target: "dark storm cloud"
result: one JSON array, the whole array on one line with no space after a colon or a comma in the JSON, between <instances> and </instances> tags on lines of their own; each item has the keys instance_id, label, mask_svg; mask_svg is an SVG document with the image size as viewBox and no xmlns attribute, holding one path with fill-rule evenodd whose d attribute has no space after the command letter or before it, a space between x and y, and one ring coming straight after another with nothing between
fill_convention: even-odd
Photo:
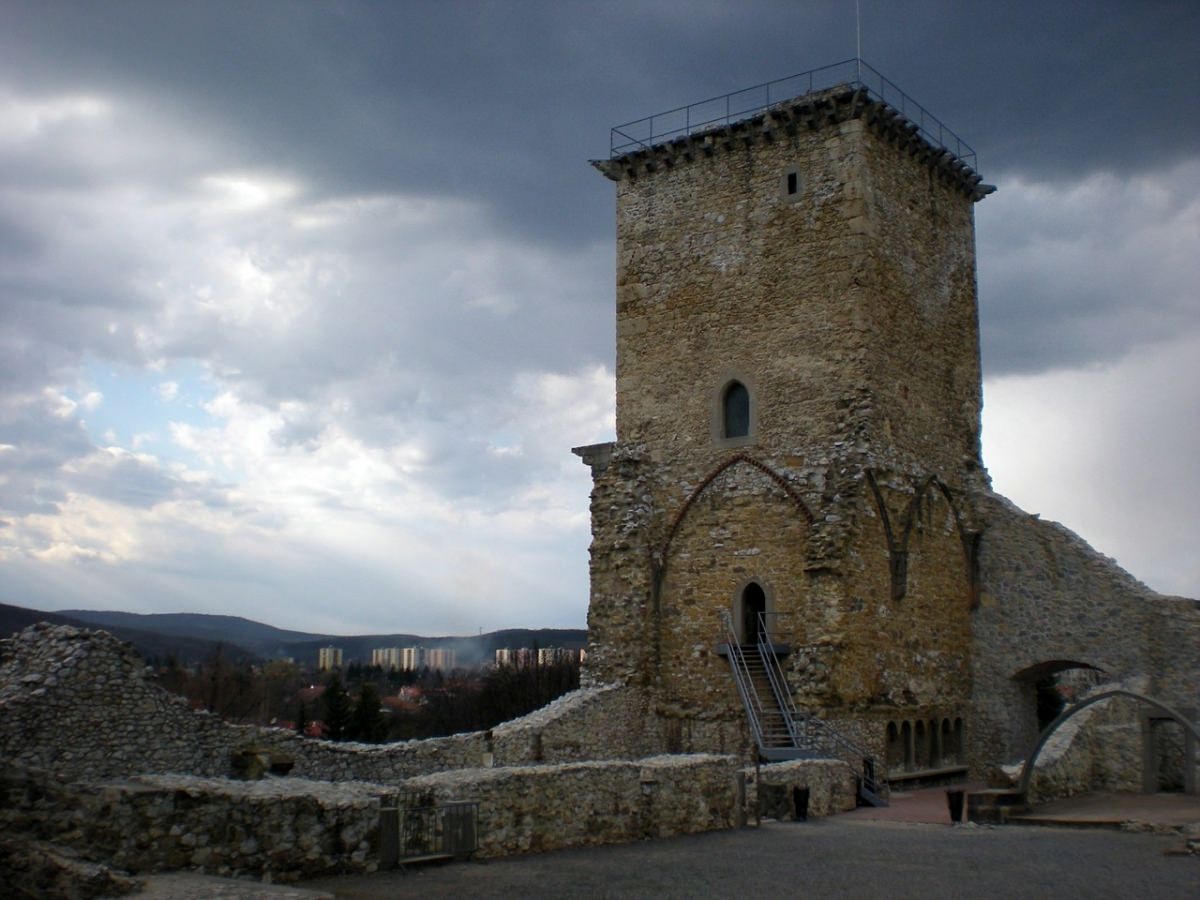
<instances>
[{"instance_id":1,"label":"dark storm cloud","mask_svg":"<svg viewBox=\"0 0 1200 900\"><path fill-rule=\"evenodd\" d=\"M1198 160L1153 176L1123 179L1099 173L1083 181L1051 185L1015 181L1005 190L988 199L978 208L980 281L984 288L980 309L985 370L990 374L1035 373L1050 367L1067 368L1117 360L1134 348L1200 332L1196 288L1200 273L1194 249L1200 236L1200 164Z\"/></svg>"},{"instance_id":2,"label":"dark storm cloud","mask_svg":"<svg viewBox=\"0 0 1200 900\"><path fill-rule=\"evenodd\" d=\"M93 85L180 104L201 130L241 145L245 163L303 171L327 192L428 191L482 199L515 225L543 240L578 240L607 234L607 190L579 173L585 159L605 154L609 125L854 55L853 3L676 4L492 3L421 4L152 3L26 5L9 11L3 55L8 79L41 90ZM1171 164L1200 146L1200 121L1187 114L1200 73L1200 8L1191 3L886 3L863 0L863 56L977 147L986 173L1021 171L1059 177L1101 169L1132 170Z\"/></svg>"},{"instance_id":3,"label":"dark storm cloud","mask_svg":"<svg viewBox=\"0 0 1200 900\"><path fill-rule=\"evenodd\" d=\"M564 448L611 437L613 187L585 163L607 153L609 126L854 55L854 2L547 3L149 2L4 4L0 32L0 446L4 515L28 555L13 583L49 582L37 559L106 559L110 606L147 585L187 607L208 594L187 582L210 571L267 605L282 595L313 595L315 609L339 591L465 609L505 584L510 606L578 620L586 567L586 471ZM976 147L984 176L1001 189L977 208L984 357L989 376L1112 362L1167 335L1195 332L1198 140L1192 93L1200 78L1200 11L1194 3L862 2L864 57ZM88 400L88 372L115 364L146 383L142 394ZM96 448L79 419L112 421L116 448ZM156 372L180 394L176 405L155 405Z\"/></svg>"},{"instance_id":4,"label":"dark storm cloud","mask_svg":"<svg viewBox=\"0 0 1200 900\"><path fill-rule=\"evenodd\" d=\"M204 308L176 310L175 326L152 347L131 343L133 320L150 327L159 313L140 278L150 254L108 220L101 190L92 209L60 209L43 198L130 180L171 193L220 161L228 168L273 171L297 179L305 202L393 193L472 205L473 232L463 220L459 257L485 235L506 234L562 255L611 241L611 187L583 163L605 153L609 125L853 55L854 3L847 1L809 3L584 4L153 3L12 5L0 38L0 76L32 97L107 95L154 112L150 126L115 111L121 135L131 135L120 172L80 164L114 155L105 138L83 122L55 123L53 143L0 145L0 164L14 205L0 204L7 347L31 385L89 351L133 362L151 353L208 359L252 397L310 399L322 384L360 381L362 363L390 353L396 385L381 401L402 404L439 373L440 389L452 395L498 382L523 358L553 370L611 358L610 280L602 265L562 287L553 303L540 302L527 274L490 270L491 287L521 298L506 315L481 310L427 278L428 303L392 303L411 277L391 260L410 251L409 245L371 246L398 236L388 225L314 236L356 260L342 287L353 309L317 309L266 341L256 330L241 334ZM1005 188L1015 179L1079 181L1095 173L1161 171L1200 151L1200 121L1186 114L1200 79L1200 7L1189 3L862 3L863 55L976 147L984 174ZM1132 333L1114 313L1126 296L1025 283L1023 259L983 286L987 371L1022 371L1118 356L1132 344L1178 326L1176 313L1149 314ZM309 250L300 239L246 231L230 238L261 253ZM1044 341L1022 339L1030 315L1042 315Z\"/></svg>"}]
</instances>

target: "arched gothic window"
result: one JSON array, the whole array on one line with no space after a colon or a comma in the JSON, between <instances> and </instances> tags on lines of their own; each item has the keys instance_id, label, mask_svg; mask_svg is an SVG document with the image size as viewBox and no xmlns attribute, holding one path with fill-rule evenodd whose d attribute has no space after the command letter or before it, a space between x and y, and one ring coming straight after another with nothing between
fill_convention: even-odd
<instances>
[{"instance_id":1,"label":"arched gothic window","mask_svg":"<svg viewBox=\"0 0 1200 900\"><path fill-rule=\"evenodd\" d=\"M728 385L724 392L722 405L723 413L723 438L729 438L745 437L749 434L750 424L750 395L748 389L740 382L735 380Z\"/></svg>"}]
</instances>

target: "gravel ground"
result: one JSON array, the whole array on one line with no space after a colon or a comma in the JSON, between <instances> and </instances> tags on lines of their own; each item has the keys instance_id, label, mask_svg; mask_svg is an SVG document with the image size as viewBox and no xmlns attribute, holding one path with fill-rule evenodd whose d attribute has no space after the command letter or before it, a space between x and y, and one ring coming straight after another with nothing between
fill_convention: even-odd
<instances>
[{"instance_id":1,"label":"gravel ground","mask_svg":"<svg viewBox=\"0 0 1200 900\"><path fill-rule=\"evenodd\" d=\"M947 826L835 818L799 823L764 823L762 827L614 846L555 852L489 862L415 868L409 871L321 879L296 886L330 892L338 898L516 898L539 897L588 898L741 898L753 895L816 898L946 898L1130 898L1200 898L1200 857L1169 854L1184 844L1179 836L1127 833L1109 830L1010 826Z\"/></svg>"}]
</instances>

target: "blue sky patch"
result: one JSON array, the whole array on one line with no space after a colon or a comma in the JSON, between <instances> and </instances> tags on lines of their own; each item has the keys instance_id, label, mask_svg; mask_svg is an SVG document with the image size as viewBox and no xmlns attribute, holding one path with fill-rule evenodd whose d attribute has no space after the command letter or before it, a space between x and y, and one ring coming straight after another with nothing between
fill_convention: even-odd
<instances>
[{"instance_id":1,"label":"blue sky patch","mask_svg":"<svg viewBox=\"0 0 1200 900\"><path fill-rule=\"evenodd\" d=\"M192 464L196 462L194 455L176 446L170 439L170 423L182 423L202 428L214 426L218 422L203 407L219 392L204 366L194 361L176 363L161 370L141 369L94 360L85 362L80 388L70 396L81 405L79 413L92 439L99 445L114 445ZM102 394L102 399L94 405L86 402L87 395L93 391Z\"/></svg>"}]
</instances>

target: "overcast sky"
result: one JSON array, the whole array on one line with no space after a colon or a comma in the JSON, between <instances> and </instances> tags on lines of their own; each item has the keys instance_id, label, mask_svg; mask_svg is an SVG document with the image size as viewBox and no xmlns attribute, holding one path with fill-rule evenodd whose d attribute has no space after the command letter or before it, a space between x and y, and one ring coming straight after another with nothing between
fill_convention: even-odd
<instances>
[{"instance_id":1,"label":"overcast sky","mask_svg":"<svg viewBox=\"0 0 1200 900\"><path fill-rule=\"evenodd\" d=\"M586 164L607 154L611 125L855 55L854 2L499 3L0 2L0 601L46 609L78 607L238 614L284 627L333 632L465 633L514 626L583 627L586 613L589 473L568 448L613 438L613 186ZM862 2L862 56L976 147L981 173L1000 190L976 207L985 392L984 456L997 488L1029 511L1063 522L1159 591L1200 597L1200 115L1200 5L1193 2Z\"/></svg>"}]
</instances>

